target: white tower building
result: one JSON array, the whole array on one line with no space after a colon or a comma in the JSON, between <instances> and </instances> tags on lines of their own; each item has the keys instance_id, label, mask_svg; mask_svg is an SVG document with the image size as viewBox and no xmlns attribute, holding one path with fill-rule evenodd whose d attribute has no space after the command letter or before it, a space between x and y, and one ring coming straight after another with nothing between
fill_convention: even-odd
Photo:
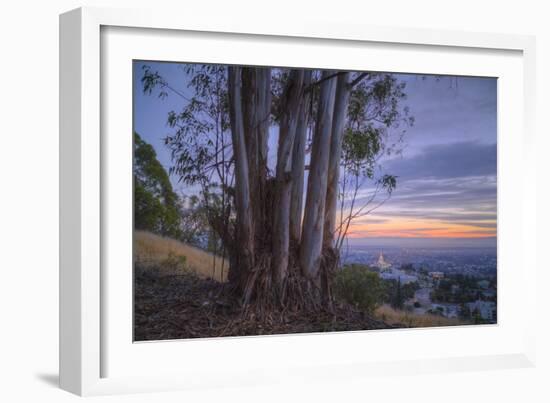
<instances>
[{"instance_id":1,"label":"white tower building","mask_svg":"<svg viewBox=\"0 0 550 403\"><path fill-rule=\"evenodd\" d=\"M391 266L391 264L385 260L383 255L381 251L377 262L376 265L380 270L386 270L390 268Z\"/></svg>"}]
</instances>

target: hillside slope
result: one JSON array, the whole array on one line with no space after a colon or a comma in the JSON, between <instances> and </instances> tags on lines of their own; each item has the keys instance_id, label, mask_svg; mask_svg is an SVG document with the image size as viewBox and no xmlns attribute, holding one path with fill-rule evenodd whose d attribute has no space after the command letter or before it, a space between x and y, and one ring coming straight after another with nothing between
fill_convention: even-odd
<instances>
[{"instance_id":1,"label":"hillside slope","mask_svg":"<svg viewBox=\"0 0 550 403\"><path fill-rule=\"evenodd\" d=\"M167 274L177 274L177 271L184 271L184 268L192 271L202 278L210 278L222 282L226 281L229 264L226 260L200 249L170 238L164 237L145 231L134 231L134 260L135 264L144 267L155 269ZM183 256L186 260L183 264Z\"/></svg>"},{"instance_id":2,"label":"hillside slope","mask_svg":"<svg viewBox=\"0 0 550 403\"><path fill-rule=\"evenodd\" d=\"M380 306L375 310L374 315L377 319L381 320L391 325L399 327L416 328L435 327L456 326L469 324L456 318L448 318L436 315L426 313L424 314L416 314L403 310L395 309L386 304Z\"/></svg>"}]
</instances>

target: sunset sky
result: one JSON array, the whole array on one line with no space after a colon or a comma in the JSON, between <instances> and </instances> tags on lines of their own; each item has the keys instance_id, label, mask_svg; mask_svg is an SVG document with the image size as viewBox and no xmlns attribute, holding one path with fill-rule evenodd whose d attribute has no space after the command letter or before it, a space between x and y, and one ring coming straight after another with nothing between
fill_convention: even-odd
<instances>
[{"instance_id":1,"label":"sunset sky","mask_svg":"<svg viewBox=\"0 0 550 403\"><path fill-rule=\"evenodd\" d=\"M406 82L407 98L405 102L415 120L414 126L406 130L402 156L391 156L381 161L384 172L397 176L397 187L390 198L383 205L367 216L358 219L353 226L350 236L358 240L362 238L428 238L463 239L467 243L493 241L496 236L497 188L497 80L492 78L452 77L454 78L398 74L397 78ZM159 160L167 169L170 165L170 154L161 141L170 131L166 124L168 111L181 109L182 98L170 96L163 100L154 95L144 95L141 89L142 64L147 64L162 75L177 89L186 92L187 79L180 66L174 63L134 62L134 127L144 140L152 144L157 152ZM360 191L359 202L368 198L372 190L368 185ZM186 193L190 191L177 182L177 178L171 178L176 191ZM276 144L272 138L270 144ZM276 138L276 132L271 137Z\"/></svg>"},{"instance_id":2,"label":"sunset sky","mask_svg":"<svg viewBox=\"0 0 550 403\"><path fill-rule=\"evenodd\" d=\"M355 225L351 237L411 237L484 238L496 236L497 162L496 79L480 78L459 78L455 81L448 78L442 78L438 81L433 78L422 79L414 75L400 76L406 83L407 102L415 119L415 126L406 131L405 140L406 145L401 157L391 158L383 163L385 171L398 176L397 188L391 198L384 205Z\"/></svg>"}]
</instances>

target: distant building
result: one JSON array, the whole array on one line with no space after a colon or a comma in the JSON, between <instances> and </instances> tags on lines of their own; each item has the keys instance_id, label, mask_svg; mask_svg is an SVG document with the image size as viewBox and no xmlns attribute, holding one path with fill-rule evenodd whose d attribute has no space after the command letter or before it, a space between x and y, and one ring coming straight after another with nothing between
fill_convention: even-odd
<instances>
[{"instance_id":1,"label":"distant building","mask_svg":"<svg viewBox=\"0 0 550 403\"><path fill-rule=\"evenodd\" d=\"M477 282L477 283L480 288L485 289L485 290L489 288L490 284L491 283L487 280L481 280Z\"/></svg>"},{"instance_id":2,"label":"distant building","mask_svg":"<svg viewBox=\"0 0 550 403\"><path fill-rule=\"evenodd\" d=\"M490 320L492 321L496 319L496 306L495 302L478 300L471 303L466 304L472 313L475 311L477 311L482 319L486 320Z\"/></svg>"},{"instance_id":3,"label":"distant building","mask_svg":"<svg viewBox=\"0 0 550 403\"><path fill-rule=\"evenodd\" d=\"M439 280L444 278L444 274L443 272L433 271L434 272L429 272L428 274L431 278L435 280Z\"/></svg>"},{"instance_id":4,"label":"distant building","mask_svg":"<svg viewBox=\"0 0 550 403\"><path fill-rule=\"evenodd\" d=\"M377 261L374 266L378 267L381 271L389 269L392 265L384 259L382 252L380 252L379 257Z\"/></svg>"},{"instance_id":5,"label":"distant building","mask_svg":"<svg viewBox=\"0 0 550 403\"><path fill-rule=\"evenodd\" d=\"M399 270L389 268L379 274L380 278L384 279L385 280L399 280L403 286L408 283L419 281L417 277L413 275L409 275Z\"/></svg>"},{"instance_id":6,"label":"distant building","mask_svg":"<svg viewBox=\"0 0 550 403\"><path fill-rule=\"evenodd\" d=\"M486 290L482 292L482 294L485 298L490 299L495 298L496 296L496 291L494 290Z\"/></svg>"},{"instance_id":7,"label":"distant building","mask_svg":"<svg viewBox=\"0 0 550 403\"><path fill-rule=\"evenodd\" d=\"M433 303L432 302L430 311L437 314L438 313L442 316L449 318L458 318L459 316L459 309L458 305L452 304L441 304Z\"/></svg>"}]
</instances>

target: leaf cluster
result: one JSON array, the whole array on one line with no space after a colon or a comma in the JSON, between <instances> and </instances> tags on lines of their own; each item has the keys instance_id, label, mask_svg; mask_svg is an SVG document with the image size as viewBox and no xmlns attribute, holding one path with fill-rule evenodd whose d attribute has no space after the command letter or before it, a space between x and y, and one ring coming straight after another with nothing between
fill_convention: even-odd
<instances>
[{"instance_id":1,"label":"leaf cluster","mask_svg":"<svg viewBox=\"0 0 550 403\"><path fill-rule=\"evenodd\" d=\"M372 313L379 305L382 299L383 293L382 283L377 273L370 271L368 267L363 265L357 265L353 264L345 267L336 274L334 280L334 289L336 297L368 313Z\"/></svg>"},{"instance_id":2,"label":"leaf cluster","mask_svg":"<svg viewBox=\"0 0 550 403\"><path fill-rule=\"evenodd\" d=\"M179 226L178 199L177 195L173 190L168 175L156 157L156 153L152 146L144 141L138 134L134 132L134 166L133 170L134 182L134 204L135 208L134 215L136 228L174 237L178 237L180 231Z\"/></svg>"}]
</instances>

